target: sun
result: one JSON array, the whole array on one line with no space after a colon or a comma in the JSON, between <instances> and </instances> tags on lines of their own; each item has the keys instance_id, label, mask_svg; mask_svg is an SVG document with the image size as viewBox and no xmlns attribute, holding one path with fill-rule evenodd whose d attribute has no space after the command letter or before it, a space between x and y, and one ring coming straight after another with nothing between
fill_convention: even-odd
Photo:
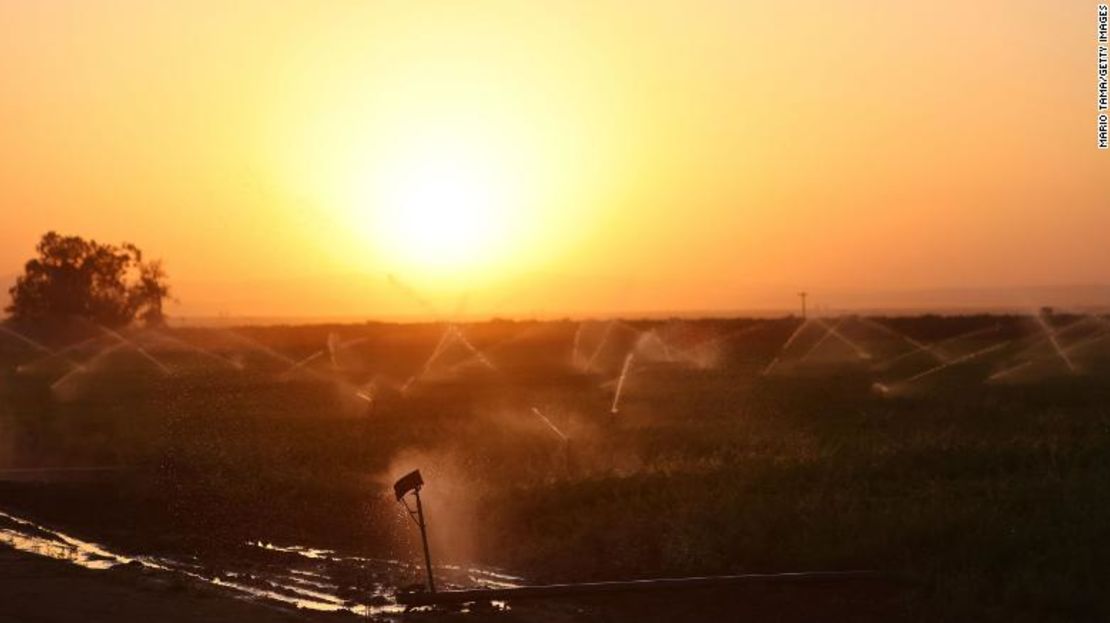
<instances>
[{"instance_id":1,"label":"sun","mask_svg":"<svg viewBox=\"0 0 1110 623\"><path fill-rule=\"evenodd\" d=\"M372 175L372 186L367 198L372 216L369 225L376 246L388 260L401 270L433 277L471 276L509 259L512 252L514 231L519 225L522 207L517 204L516 181L511 162L480 141L465 141L456 136L446 137L421 137L391 154Z\"/></svg>"},{"instance_id":2,"label":"sun","mask_svg":"<svg viewBox=\"0 0 1110 623\"><path fill-rule=\"evenodd\" d=\"M498 244L499 235L503 233L500 220L504 216L495 189L496 182L481 166L452 154L441 152L403 163L393 177L387 181L379 210L383 236L387 245L406 261L441 268L473 264L488 255L489 246Z\"/></svg>"},{"instance_id":3,"label":"sun","mask_svg":"<svg viewBox=\"0 0 1110 623\"><path fill-rule=\"evenodd\" d=\"M582 222L592 204L577 182L576 162L592 176L596 166L573 141L561 141L556 131L532 118L501 110L487 97L480 106L436 99L360 119L353 113L320 114L320 130L311 134L310 151L297 157L303 165L289 173L329 218L312 222L321 232L306 231L336 265L366 272L393 274L432 293L471 291L521 282L568 256L591 229Z\"/></svg>"}]
</instances>

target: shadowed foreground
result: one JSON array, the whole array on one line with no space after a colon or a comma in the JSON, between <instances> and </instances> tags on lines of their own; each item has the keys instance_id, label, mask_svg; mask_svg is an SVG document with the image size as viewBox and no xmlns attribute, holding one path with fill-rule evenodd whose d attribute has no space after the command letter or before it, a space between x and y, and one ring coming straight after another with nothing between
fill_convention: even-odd
<instances>
[{"instance_id":1,"label":"shadowed foreground","mask_svg":"<svg viewBox=\"0 0 1110 623\"><path fill-rule=\"evenodd\" d=\"M163 574L153 574L130 568L96 571L0 546L0 621L48 623L70 621L128 623L134 621L160 621L172 623L236 622L285 623L296 621L355 621L364 619L348 613L319 613L241 599L220 589ZM700 616L713 620L751 618L791 621L828 620L883 621L898 617L896 592L880 583L843 586L763 587L732 589L701 589L669 594L519 604L510 611L418 611L397 617L401 620L437 622L441 621L566 623L590 620L681 621Z\"/></svg>"},{"instance_id":2,"label":"shadowed foreground","mask_svg":"<svg viewBox=\"0 0 1110 623\"><path fill-rule=\"evenodd\" d=\"M134 621L191 622L251 621L261 623L324 620L271 605L232 598L216 589L169 580L165 577L146 576L131 569L95 571L0 546L0 620L43 623L81 621L112 621L124 623Z\"/></svg>"}]
</instances>

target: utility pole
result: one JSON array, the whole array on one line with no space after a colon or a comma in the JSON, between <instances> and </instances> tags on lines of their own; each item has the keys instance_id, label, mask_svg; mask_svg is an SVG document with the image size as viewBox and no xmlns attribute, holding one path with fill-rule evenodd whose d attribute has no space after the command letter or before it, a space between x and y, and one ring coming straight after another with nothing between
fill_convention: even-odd
<instances>
[{"instance_id":1,"label":"utility pole","mask_svg":"<svg viewBox=\"0 0 1110 623\"><path fill-rule=\"evenodd\" d=\"M806 301L808 293L804 291L797 293L801 300L801 316L804 321L807 317L807 310Z\"/></svg>"}]
</instances>

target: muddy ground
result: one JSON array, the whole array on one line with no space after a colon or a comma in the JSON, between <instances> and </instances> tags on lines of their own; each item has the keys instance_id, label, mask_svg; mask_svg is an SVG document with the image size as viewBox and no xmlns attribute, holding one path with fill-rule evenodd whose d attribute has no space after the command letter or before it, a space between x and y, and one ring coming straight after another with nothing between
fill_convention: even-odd
<instances>
[{"instance_id":1,"label":"muddy ground","mask_svg":"<svg viewBox=\"0 0 1110 623\"><path fill-rule=\"evenodd\" d=\"M250 599L210 585L126 565L107 570L84 569L69 563L19 551L0 545L0 622L37 623L101 622L122 623L157 621L172 623L241 622L245 623L352 622L367 619L345 612L321 613ZM570 623L580 621L659 621L716 620L837 621L886 621L900 619L897 592L889 585L871 584L851 587L788 587L718 591L692 591L674 594L510 605L508 609L474 609L464 612L427 610L374 619L434 623L453 621L515 623L527 621L545 623Z\"/></svg>"}]
</instances>

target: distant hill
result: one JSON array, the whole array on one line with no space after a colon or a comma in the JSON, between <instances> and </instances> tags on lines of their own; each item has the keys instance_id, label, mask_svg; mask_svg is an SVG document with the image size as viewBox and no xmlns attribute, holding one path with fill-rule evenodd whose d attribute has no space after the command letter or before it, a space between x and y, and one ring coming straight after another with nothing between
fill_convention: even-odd
<instances>
[{"instance_id":1,"label":"distant hill","mask_svg":"<svg viewBox=\"0 0 1110 623\"><path fill-rule=\"evenodd\" d=\"M859 311L890 310L950 312L969 311L1013 312L1022 313L1048 306L1070 311L1099 312L1110 311L1110 284L1079 284L1075 285L1046 285L1021 287L943 288L892 290L834 290L814 293L814 300L824 300L835 309Z\"/></svg>"}]
</instances>

